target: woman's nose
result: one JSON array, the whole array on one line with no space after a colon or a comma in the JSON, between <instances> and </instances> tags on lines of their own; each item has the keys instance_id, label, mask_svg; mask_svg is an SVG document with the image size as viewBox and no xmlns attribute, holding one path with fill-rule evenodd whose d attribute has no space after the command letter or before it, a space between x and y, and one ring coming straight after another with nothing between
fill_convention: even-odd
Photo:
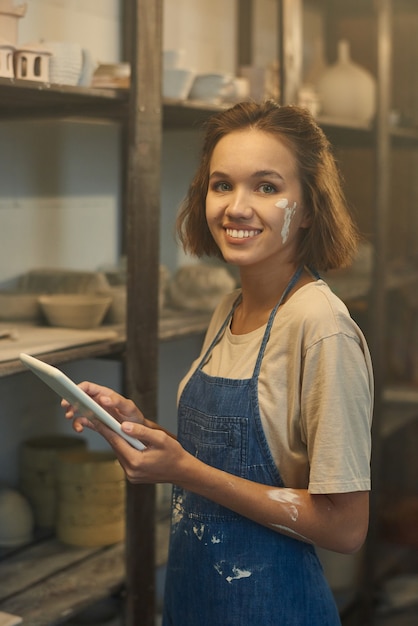
<instances>
[{"instance_id":1,"label":"woman's nose","mask_svg":"<svg viewBox=\"0 0 418 626\"><path fill-rule=\"evenodd\" d=\"M231 217L239 218L246 218L252 216L252 211L249 194L242 190L235 190L228 198L228 204L226 210L226 214Z\"/></svg>"}]
</instances>

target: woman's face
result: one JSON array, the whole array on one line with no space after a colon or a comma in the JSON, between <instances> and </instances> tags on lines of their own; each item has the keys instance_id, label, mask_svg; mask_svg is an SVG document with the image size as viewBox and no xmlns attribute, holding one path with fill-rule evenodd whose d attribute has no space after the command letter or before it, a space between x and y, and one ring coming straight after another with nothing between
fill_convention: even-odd
<instances>
[{"instance_id":1,"label":"woman's face","mask_svg":"<svg viewBox=\"0 0 418 626\"><path fill-rule=\"evenodd\" d=\"M302 192L296 161L290 149L275 135L254 129L230 132L217 143L210 162L209 183L206 199L206 216L209 228L226 262L241 266L256 266L261 269L271 267L277 269L281 263L293 263L301 229L309 226L302 202Z\"/></svg>"}]
</instances>

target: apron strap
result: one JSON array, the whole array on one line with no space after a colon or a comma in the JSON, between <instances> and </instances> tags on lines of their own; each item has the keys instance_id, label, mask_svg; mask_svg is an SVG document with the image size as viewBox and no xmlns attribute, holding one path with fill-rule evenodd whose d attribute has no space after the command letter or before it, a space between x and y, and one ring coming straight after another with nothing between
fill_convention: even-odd
<instances>
[{"instance_id":1,"label":"apron strap","mask_svg":"<svg viewBox=\"0 0 418 626\"><path fill-rule=\"evenodd\" d=\"M269 339L272 326L278 309L290 292L300 279L304 268L300 266L293 275L282 294L280 299L271 312L268 321L258 355L253 374L253 378L258 377L260 370L262 361L267 343Z\"/></svg>"},{"instance_id":2,"label":"apron strap","mask_svg":"<svg viewBox=\"0 0 418 626\"><path fill-rule=\"evenodd\" d=\"M274 319L278 309L290 292L300 279L304 268L300 266L293 275L289 281L278 302L273 309L269 317L266 328L260 348L252 377L258 377L265 349L270 336L270 334ZM219 340L225 329L230 322L236 308L242 299L242 294L240 294L235 301L229 313L197 366L196 371L202 368L213 348ZM315 270L309 269L314 278L319 279L319 275Z\"/></svg>"},{"instance_id":3,"label":"apron strap","mask_svg":"<svg viewBox=\"0 0 418 626\"><path fill-rule=\"evenodd\" d=\"M232 306L231 309L223 323L219 329L211 343L197 366L196 371L201 369L206 361L213 348L219 340L225 329L230 322L231 319L236 308L242 299L242 294L239 294Z\"/></svg>"}]
</instances>

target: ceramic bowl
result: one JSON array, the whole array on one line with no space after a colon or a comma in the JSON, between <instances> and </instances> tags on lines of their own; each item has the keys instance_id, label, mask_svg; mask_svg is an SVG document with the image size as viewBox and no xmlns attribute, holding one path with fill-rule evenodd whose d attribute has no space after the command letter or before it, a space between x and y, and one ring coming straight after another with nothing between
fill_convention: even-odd
<instances>
[{"instance_id":1,"label":"ceramic bowl","mask_svg":"<svg viewBox=\"0 0 418 626\"><path fill-rule=\"evenodd\" d=\"M201 74L196 76L190 90L189 97L190 99L216 103L220 101L226 97L233 84L233 77L227 74L214 73L210 74Z\"/></svg>"},{"instance_id":2,"label":"ceramic bowl","mask_svg":"<svg viewBox=\"0 0 418 626\"><path fill-rule=\"evenodd\" d=\"M38 300L37 294L22 293L15 291L4 292L0 292L0 320L8 320L28 322L38 321L41 317L41 309Z\"/></svg>"},{"instance_id":3,"label":"ceramic bowl","mask_svg":"<svg viewBox=\"0 0 418 626\"><path fill-rule=\"evenodd\" d=\"M8 487L0 486L0 546L7 547L13 547L23 545L32 539L34 523L32 510L28 502L24 496L17 491Z\"/></svg>"},{"instance_id":4,"label":"ceramic bowl","mask_svg":"<svg viewBox=\"0 0 418 626\"><path fill-rule=\"evenodd\" d=\"M51 83L71 85L77 85L83 70L83 51L81 45L77 43L58 41L48 41L43 44L52 54L49 65L49 78Z\"/></svg>"},{"instance_id":5,"label":"ceramic bowl","mask_svg":"<svg viewBox=\"0 0 418 626\"><path fill-rule=\"evenodd\" d=\"M184 59L185 54L185 50L181 49L167 49L163 51L163 69L165 70L176 69L182 67Z\"/></svg>"},{"instance_id":6,"label":"ceramic bowl","mask_svg":"<svg viewBox=\"0 0 418 626\"><path fill-rule=\"evenodd\" d=\"M127 307L127 290L125 285L120 285L116 286L113 286L110 288L112 297L112 302L106 316L106 321L112 324L116 324L125 323L126 319Z\"/></svg>"},{"instance_id":7,"label":"ceramic bowl","mask_svg":"<svg viewBox=\"0 0 418 626\"><path fill-rule=\"evenodd\" d=\"M97 327L101 324L108 309L112 301L112 295L90 294L55 294L39 297L39 301L46 318L50 325L54 326L78 329L89 329Z\"/></svg>"},{"instance_id":8,"label":"ceramic bowl","mask_svg":"<svg viewBox=\"0 0 418 626\"><path fill-rule=\"evenodd\" d=\"M72 294L79 293L95 293L105 290L110 286L103 272L95 272L65 269L40 268L29 271L18 278L17 285L17 289L22 292L34 294L38 296L49 294L68 293Z\"/></svg>"},{"instance_id":9,"label":"ceramic bowl","mask_svg":"<svg viewBox=\"0 0 418 626\"><path fill-rule=\"evenodd\" d=\"M167 98L184 100L188 98L190 90L192 86L195 74L192 70L188 69L173 68L169 69L165 69L163 73L163 96Z\"/></svg>"}]
</instances>

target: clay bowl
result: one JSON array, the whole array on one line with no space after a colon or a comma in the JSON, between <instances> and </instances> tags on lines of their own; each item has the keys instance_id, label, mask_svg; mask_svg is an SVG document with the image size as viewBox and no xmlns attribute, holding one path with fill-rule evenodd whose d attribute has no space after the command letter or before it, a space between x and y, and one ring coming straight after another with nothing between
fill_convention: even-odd
<instances>
[{"instance_id":1,"label":"clay bowl","mask_svg":"<svg viewBox=\"0 0 418 626\"><path fill-rule=\"evenodd\" d=\"M17 291L0 292L0 320L8 320L26 322L31 322L38 321L41 316L41 310L38 301L38 297L36 294L24 293Z\"/></svg>"},{"instance_id":2,"label":"clay bowl","mask_svg":"<svg viewBox=\"0 0 418 626\"><path fill-rule=\"evenodd\" d=\"M39 297L39 302L47 320L51 326L63 327L77 329L90 329L98 327L102 322L107 311L112 301L112 295L92 294L52 294Z\"/></svg>"},{"instance_id":3,"label":"clay bowl","mask_svg":"<svg viewBox=\"0 0 418 626\"><path fill-rule=\"evenodd\" d=\"M193 70L182 68L171 68L167 69L164 69L163 76L163 96L166 98L178 99L183 100L187 99L195 77L195 74Z\"/></svg>"}]
</instances>

